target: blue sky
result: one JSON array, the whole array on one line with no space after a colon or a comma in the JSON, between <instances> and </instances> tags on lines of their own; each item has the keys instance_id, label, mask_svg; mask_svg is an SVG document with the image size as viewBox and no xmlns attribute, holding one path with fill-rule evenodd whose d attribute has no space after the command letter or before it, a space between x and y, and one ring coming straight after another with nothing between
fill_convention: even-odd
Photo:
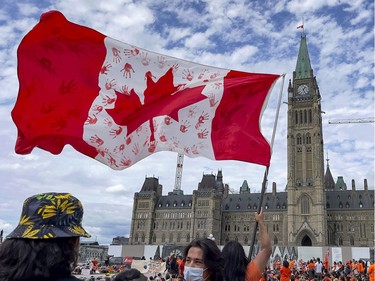
<instances>
[{"instance_id":1,"label":"blue sky","mask_svg":"<svg viewBox=\"0 0 375 281\"><path fill-rule=\"evenodd\" d=\"M110 243L114 236L125 236L129 235L133 196L141 187L146 176L157 176L163 187L163 195L173 190L177 155L170 152L161 152L147 158L126 170L116 171L67 147L58 156L36 149L28 156L15 155L14 146L17 133L10 114L16 100L18 90L16 49L21 39L38 21L42 13L53 9L61 11L70 21L87 26L115 39L160 53L209 65L251 72L287 73L283 93L283 101L287 101L287 86L296 64L301 31L297 26L304 23L311 63L322 95L323 124L324 148L330 160L330 166L334 179L342 175L350 189L352 179L356 180L356 189L363 189L363 180L367 178L370 188L374 189L374 124L329 125L328 120L374 117L374 4L372 0L354 1L347 0L237 1L220 0L210 1L113 0L109 1L74 0L56 1L21 1L3 0L0 10L0 60L2 67L0 74L0 135L1 139L0 162L1 193L0 198L0 227L6 235L17 225L23 201L27 197L36 193L52 191L69 192L81 199L85 209L84 226L101 243ZM182 185L185 194L190 194L198 185L203 173L217 173L218 169L222 169L225 183L237 192L243 181L247 180L252 192L260 192L265 167L236 161L213 161L202 158L192 159L185 157ZM271 163L268 190L272 182L276 182L278 191L284 191L286 183L286 123L287 105L281 107ZM276 102L281 82L275 86L262 120L262 129L266 137L270 140L276 108Z\"/></svg>"}]
</instances>

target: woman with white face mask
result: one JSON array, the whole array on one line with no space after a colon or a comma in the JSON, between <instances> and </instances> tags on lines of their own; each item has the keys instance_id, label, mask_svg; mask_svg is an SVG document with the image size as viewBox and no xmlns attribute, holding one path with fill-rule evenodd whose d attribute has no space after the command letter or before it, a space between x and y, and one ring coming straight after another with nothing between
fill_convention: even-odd
<instances>
[{"instance_id":1,"label":"woman with white face mask","mask_svg":"<svg viewBox=\"0 0 375 281\"><path fill-rule=\"evenodd\" d=\"M223 259L222 254L215 242L206 238L193 240L185 249L185 253L184 280L189 281L223 281Z\"/></svg>"}]
</instances>

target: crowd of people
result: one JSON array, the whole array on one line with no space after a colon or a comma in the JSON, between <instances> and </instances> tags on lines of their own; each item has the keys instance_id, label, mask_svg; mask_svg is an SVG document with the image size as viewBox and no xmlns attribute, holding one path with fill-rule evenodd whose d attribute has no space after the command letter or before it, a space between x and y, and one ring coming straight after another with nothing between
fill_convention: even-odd
<instances>
[{"instance_id":1,"label":"crowd of people","mask_svg":"<svg viewBox=\"0 0 375 281\"><path fill-rule=\"evenodd\" d=\"M104 277L89 277L88 281L102 280L107 281L144 281L148 280L163 281L306 281L374 281L374 273L375 267L373 261L368 262L352 260L347 261L345 265L341 262L336 262L330 267L327 261L322 262L320 258L312 259L307 262L301 261L297 263L293 260L276 261L271 268L268 263L272 252L271 243L264 222L262 210L254 215L259 229L259 236L261 243L261 248L253 260L248 259L241 244L236 241L229 241L221 251L213 240L208 238L195 239L186 247L182 258L171 256L166 262L166 271L153 276L146 276L136 269L122 267L117 269L115 274L106 273ZM0 281L73 281L82 280L72 274L78 270L77 265L79 245L79 237L91 237L82 226L83 208L81 202L71 194L65 193L46 193L35 195L26 199L24 203L19 224L7 237L0 247Z\"/></svg>"},{"instance_id":2,"label":"crowd of people","mask_svg":"<svg viewBox=\"0 0 375 281\"><path fill-rule=\"evenodd\" d=\"M262 281L280 280L281 281L294 280L306 281L304 280L325 281L374 281L374 276L375 266L373 261L356 260L354 259L346 261L345 265L342 261L336 262L336 261L330 266L327 260L322 262L320 258L314 258L308 261L301 260L297 262L293 260L288 261L284 260L281 265L281 261L276 261L273 265L273 269L267 268L264 273L264 277Z\"/></svg>"}]
</instances>

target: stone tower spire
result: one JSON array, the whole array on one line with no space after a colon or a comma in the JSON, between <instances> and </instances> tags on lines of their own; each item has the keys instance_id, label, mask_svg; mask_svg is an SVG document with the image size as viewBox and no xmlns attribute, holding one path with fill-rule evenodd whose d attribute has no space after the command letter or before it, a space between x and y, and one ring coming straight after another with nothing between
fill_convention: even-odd
<instances>
[{"instance_id":1,"label":"stone tower spire","mask_svg":"<svg viewBox=\"0 0 375 281\"><path fill-rule=\"evenodd\" d=\"M327 159L326 157L327 165L327 166L325 174L324 182L325 190L334 190L335 186L335 183L329 167L329 163L328 152L327 154Z\"/></svg>"},{"instance_id":2,"label":"stone tower spire","mask_svg":"<svg viewBox=\"0 0 375 281\"><path fill-rule=\"evenodd\" d=\"M287 174L288 180L287 185L288 199L288 245L307 246L322 246L326 245L327 239L326 231L327 227L326 219L325 197L324 158L323 145L321 106L321 99L316 79L313 75L307 45L306 34L301 36L296 68L293 74L293 81L290 81L288 88L288 133L287 139L288 159Z\"/></svg>"},{"instance_id":3,"label":"stone tower spire","mask_svg":"<svg viewBox=\"0 0 375 281\"><path fill-rule=\"evenodd\" d=\"M298 79L311 78L313 77L313 70L312 70L308 51L306 39L306 35L304 34L302 35L301 36L301 40L299 49L297 62L296 64L295 75L294 79Z\"/></svg>"}]
</instances>

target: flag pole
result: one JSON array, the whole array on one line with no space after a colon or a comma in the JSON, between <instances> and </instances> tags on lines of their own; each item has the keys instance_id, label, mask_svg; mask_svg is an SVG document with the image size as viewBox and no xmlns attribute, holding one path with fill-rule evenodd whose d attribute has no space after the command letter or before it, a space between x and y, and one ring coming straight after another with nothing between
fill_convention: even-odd
<instances>
[{"instance_id":1,"label":"flag pole","mask_svg":"<svg viewBox=\"0 0 375 281\"><path fill-rule=\"evenodd\" d=\"M271 154L272 152L273 146L276 132L279 115L280 108L281 104L283 90L285 78L285 73L280 76L282 76L282 80L281 87L279 93L278 103L277 107L273 129L270 146L271 148ZM258 206L257 209L257 213L259 214L261 210L263 202L263 198L266 190L268 179L269 166L266 166L266 167L262 184L262 188ZM251 260L252 255L254 248L255 241L258 228L258 222L256 222L255 225L253 232L252 240L249 252L248 259Z\"/></svg>"}]
</instances>

